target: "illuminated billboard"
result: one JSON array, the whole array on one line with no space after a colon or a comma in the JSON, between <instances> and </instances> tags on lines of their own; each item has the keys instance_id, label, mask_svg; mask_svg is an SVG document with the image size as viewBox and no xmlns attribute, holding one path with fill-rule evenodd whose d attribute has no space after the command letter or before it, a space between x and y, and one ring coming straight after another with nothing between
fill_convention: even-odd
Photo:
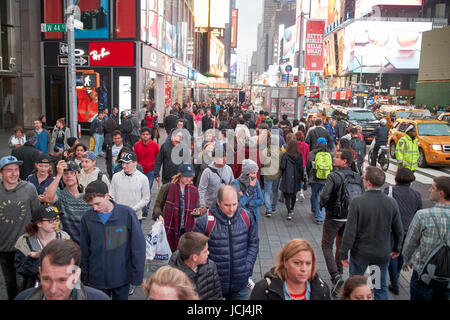
<instances>
[{"instance_id":1,"label":"illuminated billboard","mask_svg":"<svg viewBox=\"0 0 450 320\"><path fill-rule=\"evenodd\" d=\"M225 24L229 22L229 0L194 0L194 8L195 26L197 29L206 28L208 27L208 9L209 3L211 4L210 11L209 9L210 17L210 28L225 28Z\"/></svg>"},{"instance_id":2,"label":"illuminated billboard","mask_svg":"<svg viewBox=\"0 0 450 320\"><path fill-rule=\"evenodd\" d=\"M224 59L224 55L225 49L224 45L218 38L211 34L210 35L210 41L209 64L209 73L214 76L223 77L225 69Z\"/></svg>"},{"instance_id":3,"label":"illuminated billboard","mask_svg":"<svg viewBox=\"0 0 450 320\"><path fill-rule=\"evenodd\" d=\"M336 60L334 34L331 34L331 35L324 39L324 72L325 76L334 75L336 74Z\"/></svg>"},{"instance_id":4,"label":"illuminated billboard","mask_svg":"<svg viewBox=\"0 0 450 320\"><path fill-rule=\"evenodd\" d=\"M358 19L363 16L372 11L373 6L379 6L383 5L386 6L390 5L395 6L421 6L423 1L421 0L356 0L355 9L355 19Z\"/></svg>"},{"instance_id":5,"label":"illuminated billboard","mask_svg":"<svg viewBox=\"0 0 450 320\"><path fill-rule=\"evenodd\" d=\"M326 26L327 27L331 25L335 22L337 22L340 20L341 6L341 0L329 0L328 9L328 14Z\"/></svg>"},{"instance_id":6,"label":"illuminated billboard","mask_svg":"<svg viewBox=\"0 0 450 320\"><path fill-rule=\"evenodd\" d=\"M359 73L362 64L362 72L367 73L405 73L417 71L419 67L421 47L422 32L427 31L432 29L432 22L407 22L373 21L356 21L345 28L345 44L343 56L343 73Z\"/></svg>"},{"instance_id":7,"label":"illuminated billboard","mask_svg":"<svg viewBox=\"0 0 450 320\"><path fill-rule=\"evenodd\" d=\"M237 39L238 21L238 9L233 9L232 11L232 15L231 34L231 48L237 48Z\"/></svg>"}]
</instances>

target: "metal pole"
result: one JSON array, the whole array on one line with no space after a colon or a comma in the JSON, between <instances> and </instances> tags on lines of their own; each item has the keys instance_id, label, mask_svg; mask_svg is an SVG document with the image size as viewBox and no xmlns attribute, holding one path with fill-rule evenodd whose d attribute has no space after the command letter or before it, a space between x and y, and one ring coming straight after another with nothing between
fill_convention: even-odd
<instances>
[{"instance_id":1,"label":"metal pole","mask_svg":"<svg viewBox=\"0 0 450 320\"><path fill-rule=\"evenodd\" d=\"M69 112L70 126L69 126L72 131L72 136L73 136L78 138L78 130L77 107L76 84L75 59L75 48L74 25L74 14L73 9L71 12L66 13L67 36L68 46L68 94ZM74 7L72 0L66 0L66 8ZM77 1L75 5L77 5L79 1Z\"/></svg>"}]
</instances>

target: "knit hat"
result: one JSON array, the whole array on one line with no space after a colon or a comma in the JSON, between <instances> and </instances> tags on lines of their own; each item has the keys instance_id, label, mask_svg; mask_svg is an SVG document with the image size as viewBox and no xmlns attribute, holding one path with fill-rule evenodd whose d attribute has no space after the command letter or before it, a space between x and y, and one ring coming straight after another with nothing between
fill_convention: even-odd
<instances>
[{"instance_id":1,"label":"knit hat","mask_svg":"<svg viewBox=\"0 0 450 320\"><path fill-rule=\"evenodd\" d=\"M71 137L67 139L67 143L69 147L72 147L75 143L77 140L77 138L73 137Z\"/></svg>"},{"instance_id":2,"label":"knit hat","mask_svg":"<svg viewBox=\"0 0 450 320\"><path fill-rule=\"evenodd\" d=\"M242 175L247 175L252 172L260 170L258 166L253 160L249 159L245 159L242 163Z\"/></svg>"}]
</instances>

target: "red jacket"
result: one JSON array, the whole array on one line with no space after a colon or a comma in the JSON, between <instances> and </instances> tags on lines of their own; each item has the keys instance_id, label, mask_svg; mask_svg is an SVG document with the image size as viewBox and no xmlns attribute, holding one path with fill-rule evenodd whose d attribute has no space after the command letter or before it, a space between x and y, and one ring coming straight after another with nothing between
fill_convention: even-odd
<instances>
[{"instance_id":1,"label":"red jacket","mask_svg":"<svg viewBox=\"0 0 450 320\"><path fill-rule=\"evenodd\" d=\"M145 118L145 122L146 122L148 128L152 128L154 127L153 122L155 118L155 117L146 116Z\"/></svg>"},{"instance_id":2,"label":"red jacket","mask_svg":"<svg viewBox=\"0 0 450 320\"><path fill-rule=\"evenodd\" d=\"M142 166L144 173L147 173L154 170L154 166L156 158L159 152L160 148L158 144L151 139L148 144L144 144L142 139L135 144L134 149L134 153L137 155L138 163Z\"/></svg>"}]
</instances>

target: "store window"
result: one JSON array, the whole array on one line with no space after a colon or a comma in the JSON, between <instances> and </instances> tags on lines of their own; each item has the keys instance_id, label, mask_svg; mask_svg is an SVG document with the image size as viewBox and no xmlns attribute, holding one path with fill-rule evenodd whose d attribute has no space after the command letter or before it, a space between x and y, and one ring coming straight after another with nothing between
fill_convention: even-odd
<instances>
[{"instance_id":1,"label":"store window","mask_svg":"<svg viewBox=\"0 0 450 320\"><path fill-rule=\"evenodd\" d=\"M136 0L116 0L116 38L136 38Z\"/></svg>"}]
</instances>

